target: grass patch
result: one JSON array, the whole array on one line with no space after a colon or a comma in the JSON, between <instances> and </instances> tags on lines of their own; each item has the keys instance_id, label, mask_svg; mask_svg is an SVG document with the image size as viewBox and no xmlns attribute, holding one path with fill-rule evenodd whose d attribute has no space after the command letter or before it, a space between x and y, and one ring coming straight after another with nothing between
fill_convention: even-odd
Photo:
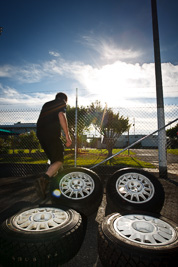
<instances>
[{"instance_id":1,"label":"grass patch","mask_svg":"<svg viewBox=\"0 0 178 267\"><path fill-rule=\"evenodd\" d=\"M80 152L96 155L101 155L99 154L107 155L108 153L109 152L105 149L83 149L78 151L80 151ZM119 155L126 155L131 154L129 155L134 155L135 153L129 150L129 153L128 150L127 150L123 152ZM113 149L112 152L113 155L121 151L123 149Z\"/></svg>"},{"instance_id":2,"label":"grass patch","mask_svg":"<svg viewBox=\"0 0 178 267\"><path fill-rule=\"evenodd\" d=\"M168 149L167 152L171 154L178 155L178 149Z\"/></svg>"},{"instance_id":3,"label":"grass patch","mask_svg":"<svg viewBox=\"0 0 178 267\"><path fill-rule=\"evenodd\" d=\"M140 160L136 159L138 158L133 157L129 156L131 157L122 157L116 160L115 161L115 165L120 165L133 167L140 168L154 168L156 167L152 164L151 163Z\"/></svg>"},{"instance_id":4,"label":"grass patch","mask_svg":"<svg viewBox=\"0 0 178 267\"><path fill-rule=\"evenodd\" d=\"M7 153L8 154L10 155L15 154L24 154L22 153L26 154L29 154L29 149L16 149L12 150L14 149L9 149ZM34 153L40 152L44 152L44 150L40 149L32 149L31 151L32 155Z\"/></svg>"},{"instance_id":5,"label":"grass patch","mask_svg":"<svg viewBox=\"0 0 178 267\"><path fill-rule=\"evenodd\" d=\"M14 153L10 153L13 151L9 151L9 153L0 158L0 163L11 163L17 164L15 163L28 164L45 164L47 163L47 159L45 155L45 153L40 153L41 152L38 150L32 150L32 153L30 154L28 149L24 150L15 150ZM155 168L155 166L147 162L145 162L135 157L135 153L131 151L125 151L120 154L116 156L102 164L103 165L108 165L113 166L118 165L124 167L130 167L151 168ZM82 149L78 151L77 156L77 165L80 166L89 166L97 164L101 162L107 158L108 151L105 149ZM74 150L68 149L66 149L66 151L64 159L64 164L74 166ZM122 150L120 149L113 149L113 155ZM42 150L40 151L42 152L44 151Z\"/></svg>"},{"instance_id":6,"label":"grass patch","mask_svg":"<svg viewBox=\"0 0 178 267\"><path fill-rule=\"evenodd\" d=\"M136 154L130 151L128 156L128 151L124 151L124 152L101 164L102 165L108 165L113 166L117 165L125 167L130 167L151 168L156 168L153 164L140 160L133 156ZM91 151L86 151L78 154L77 161L77 165L79 166L83 166L94 165L99 163L106 159L107 155L107 151L106 150L102 152L103 151L89 150ZM74 156L69 154L66 156L64 161L66 165L74 165ZM118 150L113 151L113 155L114 154L121 150L116 149Z\"/></svg>"}]
</instances>

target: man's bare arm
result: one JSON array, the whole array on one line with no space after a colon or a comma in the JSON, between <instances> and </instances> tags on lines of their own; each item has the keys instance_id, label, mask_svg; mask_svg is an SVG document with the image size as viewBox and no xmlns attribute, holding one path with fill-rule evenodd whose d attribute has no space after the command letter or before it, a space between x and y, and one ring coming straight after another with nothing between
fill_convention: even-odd
<instances>
[{"instance_id":1,"label":"man's bare arm","mask_svg":"<svg viewBox=\"0 0 178 267\"><path fill-rule=\"evenodd\" d=\"M66 146L69 147L72 143L72 142L69 132L67 118L65 113L61 112L60 111L58 115L61 126L65 134L66 140Z\"/></svg>"}]
</instances>

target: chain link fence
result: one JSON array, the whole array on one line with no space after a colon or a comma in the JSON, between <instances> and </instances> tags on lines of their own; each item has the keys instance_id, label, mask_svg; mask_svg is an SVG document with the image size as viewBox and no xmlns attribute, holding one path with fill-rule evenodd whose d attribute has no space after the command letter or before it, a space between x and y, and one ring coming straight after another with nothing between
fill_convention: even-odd
<instances>
[{"instance_id":1,"label":"chain link fence","mask_svg":"<svg viewBox=\"0 0 178 267\"><path fill-rule=\"evenodd\" d=\"M91 168L99 163L100 171L104 173L106 168L111 166L117 169L127 167L142 168L157 171L159 170L158 145L158 133L150 136L142 141L143 136L149 135L157 129L157 109L155 105L147 106L112 108L102 107L99 105L89 107L77 109L77 121L76 118L76 109L68 106L67 113L69 127L73 143L71 148L65 148L65 154L64 167L83 166ZM1 110L0 131L0 159L1 177L14 176L22 176L30 174L36 174L45 171L48 165L48 160L38 141L36 134L36 122L38 118L40 109L27 109L25 110ZM174 105L165 105L165 124L170 124L166 127L167 157L167 161L168 173L178 174L178 121L170 123L178 118L178 106ZM134 143L137 142L136 145L113 157L109 160L105 161L105 159ZM77 136L76 133L76 124L77 126ZM62 137L64 144L65 139Z\"/></svg>"}]
</instances>

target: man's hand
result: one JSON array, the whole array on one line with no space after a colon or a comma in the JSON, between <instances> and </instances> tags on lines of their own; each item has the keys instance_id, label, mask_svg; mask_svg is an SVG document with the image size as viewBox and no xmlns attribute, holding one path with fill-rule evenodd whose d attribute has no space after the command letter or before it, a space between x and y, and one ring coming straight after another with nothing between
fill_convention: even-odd
<instances>
[{"instance_id":1,"label":"man's hand","mask_svg":"<svg viewBox=\"0 0 178 267\"><path fill-rule=\"evenodd\" d=\"M65 143L66 147L70 147L72 143L72 141L70 135L67 139L66 137L66 145Z\"/></svg>"}]
</instances>

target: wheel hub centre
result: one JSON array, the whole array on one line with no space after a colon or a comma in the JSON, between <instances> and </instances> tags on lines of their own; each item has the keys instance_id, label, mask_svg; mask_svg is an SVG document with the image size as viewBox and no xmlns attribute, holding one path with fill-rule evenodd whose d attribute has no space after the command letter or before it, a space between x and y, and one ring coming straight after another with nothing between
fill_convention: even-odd
<instances>
[{"instance_id":1,"label":"wheel hub centre","mask_svg":"<svg viewBox=\"0 0 178 267\"><path fill-rule=\"evenodd\" d=\"M147 222L139 221L137 221L132 224L133 229L139 232L144 233L151 233L153 232L155 228L151 223Z\"/></svg>"},{"instance_id":2,"label":"wheel hub centre","mask_svg":"<svg viewBox=\"0 0 178 267\"><path fill-rule=\"evenodd\" d=\"M134 192L140 192L142 190L142 186L139 182L135 181L130 181L127 186L129 190L133 191Z\"/></svg>"},{"instance_id":3,"label":"wheel hub centre","mask_svg":"<svg viewBox=\"0 0 178 267\"><path fill-rule=\"evenodd\" d=\"M33 220L36 222L44 222L50 220L52 217L53 216L49 213L40 213L42 214L39 213L33 216Z\"/></svg>"},{"instance_id":4,"label":"wheel hub centre","mask_svg":"<svg viewBox=\"0 0 178 267\"><path fill-rule=\"evenodd\" d=\"M73 179L71 183L71 188L75 190L81 190L82 187L83 189L84 184L83 180L82 182L81 179L75 178L77 179Z\"/></svg>"}]
</instances>

